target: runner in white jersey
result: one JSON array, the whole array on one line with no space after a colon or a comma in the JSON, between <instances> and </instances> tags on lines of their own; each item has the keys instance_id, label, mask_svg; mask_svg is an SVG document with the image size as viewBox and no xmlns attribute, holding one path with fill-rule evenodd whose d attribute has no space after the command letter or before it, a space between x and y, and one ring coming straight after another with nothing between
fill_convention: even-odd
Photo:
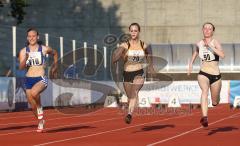
<instances>
[{"instance_id":1,"label":"runner in white jersey","mask_svg":"<svg viewBox=\"0 0 240 146\"><path fill-rule=\"evenodd\" d=\"M200 71L198 75L198 82L201 89L202 90L201 97L202 119L201 117L200 123L205 127L209 126L208 125L208 94L209 90L210 90L212 101L212 105L215 106L220 102L221 79L221 76L219 68L219 57L224 58L225 57L224 52L222 48L220 43L215 39L213 38L213 34L215 30L215 26L212 23L208 22L204 24L202 29L204 38L201 40L196 44L197 48L193 54L192 57L190 64L189 65L188 74L189 76L192 71L192 66L197 56L199 55L201 62Z\"/></svg>"},{"instance_id":2,"label":"runner in white jersey","mask_svg":"<svg viewBox=\"0 0 240 146\"><path fill-rule=\"evenodd\" d=\"M56 51L51 48L47 46L42 45L38 43L39 36L37 30L33 28L30 28L27 32L27 39L28 43L26 47L25 47L20 50L19 59L20 63L19 65L19 69L23 69L27 68L27 71L25 79L25 83L26 93L28 101L32 108L32 110L35 116L39 121L37 132L42 132L43 130L45 121L43 117L43 110L41 104L40 97L40 93L46 89L48 81L45 75L45 66L44 62L45 60L44 58L46 54L52 54L54 57L54 62L52 68L51 73L54 77L56 75L57 67L57 62L58 56Z\"/></svg>"},{"instance_id":3,"label":"runner in white jersey","mask_svg":"<svg viewBox=\"0 0 240 146\"><path fill-rule=\"evenodd\" d=\"M125 118L125 123L130 124L132 120L132 114L136 105L138 98L138 93L139 91L142 87L144 83L144 72L143 68L144 60L146 57L149 64L149 71L153 73L154 72L151 59L150 57L151 55L149 49L145 43L139 39L140 27L138 23L132 23L129 27L129 31L131 36L130 40L127 41L121 44L120 45L114 52L112 58L112 62L115 63L122 57L124 61L124 73L123 71L124 87L125 91L128 98L128 113L126 117Z\"/></svg>"}]
</instances>

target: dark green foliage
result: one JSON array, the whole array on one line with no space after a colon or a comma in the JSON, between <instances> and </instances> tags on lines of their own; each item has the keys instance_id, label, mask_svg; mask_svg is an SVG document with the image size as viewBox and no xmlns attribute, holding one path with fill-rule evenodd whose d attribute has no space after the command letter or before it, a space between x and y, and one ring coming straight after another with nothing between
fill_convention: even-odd
<instances>
[{"instance_id":1,"label":"dark green foliage","mask_svg":"<svg viewBox=\"0 0 240 146\"><path fill-rule=\"evenodd\" d=\"M23 8L27 6L26 1L27 0L11 0L10 2L11 12L11 16L17 19L17 25L22 23L23 19L24 21L24 15L27 13L23 10L25 9Z\"/></svg>"}]
</instances>

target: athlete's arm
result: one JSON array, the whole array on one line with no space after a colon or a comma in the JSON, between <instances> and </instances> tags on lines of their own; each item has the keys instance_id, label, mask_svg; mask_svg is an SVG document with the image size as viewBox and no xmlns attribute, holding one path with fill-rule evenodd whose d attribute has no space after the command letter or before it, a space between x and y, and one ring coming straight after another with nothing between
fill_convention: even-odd
<instances>
[{"instance_id":1,"label":"athlete's arm","mask_svg":"<svg viewBox=\"0 0 240 146\"><path fill-rule=\"evenodd\" d=\"M52 47L46 47L47 49L46 53L52 55L53 55L54 63L54 65L57 65L58 55L57 51L56 50L51 48Z\"/></svg>"},{"instance_id":2,"label":"athlete's arm","mask_svg":"<svg viewBox=\"0 0 240 146\"><path fill-rule=\"evenodd\" d=\"M188 71L188 75L190 75L192 71L192 66L197 56L198 56L199 50L198 46L197 46L193 54L190 62L189 63Z\"/></svg>"},{"instance_id":3,"label":"athlete's arm","mask_svg":"<svg viewBox=\"0 0 240 146\"><path fill-rule=\"evenodd\" d=\"M155 72L153 65L153 58L152 49L150 45L144 44L144 48L145 52L148 65L148 72L152 73L156 73Z\"/></svg>"},{"instance_id":4,"label":"athlete's arm","mask_svg":"<svg viewBox=\"0 0 240 146\"><path fill-rule=\"evenodd\" d=\"M57 60L58 62L58 54L56 50L51 48L51 47L46 46L46 54L54 55L53 56L54 61L51 68L51 76L55 78L56 78L58 65Z\"/></svg>"},{"instance_id":5,"label":"athlete's arm","mask_svg":"<svg viewBox=\"0 0 240 146\"><path fill-rule=\"evenodd\" d=\"M216 40L214 40L214 43L215 47L211 47L214 52L220 57L223 59L225 56L224 52L220 43Z\"/></svg>"},{"instance_id":6,"label":"athlete's arm","mask_svg":"<svg viewBox=\"0 0 240 146\"><path fill-rule=\"evenodd\" d=\"M22 70L26 68L26 63L28 56L27 52L26 54L26 49L24 48L22 49L21 50L19 54L19 69Z\"/></svg>"},{"instance_id":7,"label":"athlete's arm","mask_svg":"<svg viewBox=\"0 0 240 146\"><path fill-rule=\"evenodd\" d=\"M122 56L126 49L124 48L126 48L124 43L120 44L120 46L113 52L112 59L112 63L116 63Z\"/></svg>"}]
</instances>

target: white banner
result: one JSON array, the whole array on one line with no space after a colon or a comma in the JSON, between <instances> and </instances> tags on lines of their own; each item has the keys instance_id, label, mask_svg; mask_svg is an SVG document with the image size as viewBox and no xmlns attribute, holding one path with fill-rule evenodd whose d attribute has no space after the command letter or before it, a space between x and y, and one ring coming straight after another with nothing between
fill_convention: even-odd
<instances>
[{"instance_id":1,"label":"white banner","mask_svg":"<svg viewBox=\"0 0 240 146\"><path fill-rule=\"evenodd\" d=\"M152 90L149 87L148 90L140 90L139 95L140 98L146 97L149 98L150 102L153 104L161 103L168 104L169 100L174 97L177 96L178 96L179 99L181 104L188 104L186 103L198 104L200 103L201 91L197 81L175 81L168 85L168 86L156 89L156 88ZM227 103L229 102L228 98L229 98L228 92L229 88L229 81L222 81L222 86L220 96L220 103ZM143 85L146 86L147 84ZM158 83L161 84L161 82Z\"/></svg>"},{"instance_id":2,"label":"white banner","mask_svg":"<svg viewBox=\"0 0 240 146\"><path fill-rule=\"evenodd\" d=\"M51 84L53 84L52 87L54 90L52 91L53 93L52 97L54 107L55 106L61 106L74 105L85 104L89 104L93 102L92 100L100 98L103 94L100 92L95 91L91 90L90 91L91 87L89 87L89 89L78 88L74 87L70 87L60 86L54 83ZM80 85L80 82L79 83ZM94 97L96 98L93 98Z\"/></svg>"},{"instance_id":3,"label":"white banner","mask_svg":"<svg viewBox=\"0 0 240 146\"><path fill-rule=\"evenodd\" d=\"M15 78L9 77L1 77L0 80L0 110L11 110L15 108L15 93L14 95L15 89L14 90L15 84L16 83Z\"/></svg>"},{"instance_id":4,"label":"white banner","mask_svg":"<svg viewBox=\"0 0 240 146\"><path fill-rule=\"evenodd\" d=\"M106 97L106 95L110 94L111 92L116 86L114 82L104 81L100 82L89 81L85 82L77 80L65 79L57 79L53 81L52 82L49 78L48 86L46 90L41 94L41 102L43 107L50 106L66 106L70 105L89 104L99 102L104 104L104 101Z\"/></svg>"},{"instance_id":5,"label":"white banner","mask_svg":"<svg viewBox=\"0 0 240 146\"><path fill-rule=\"evenodd\" d=\"M114 81L85 82L76 80L75 81L63 80L51 82L49 78L48 88L41 94L41 101L43 106L64 105L87 104L95 102L100 99L104 100L107 95L111 94L112 91L116 90L117 87ZM139 98L141 105L147 107L151 104L156 104L161 103L168 104L170 99L177 96L179 98L180 104L190 103L195 104L199 104L200 102L201 91L197 81L175 81L170 84L166 86L161 82L145 82L143 87L139 93ZM22 89L17 90L16 98L9 93L12 93L12 89L10 85L11 78L1 78L0 83L0 110L6 109L15 108L16 101L21 102L27 102ZM221 98L219 103L229 103L229 81L222 81ZM123 94L124 90L121 83L119 83L120 89ZM99 102L104 104L104 101Z\"/></svg>"}]
</instances>

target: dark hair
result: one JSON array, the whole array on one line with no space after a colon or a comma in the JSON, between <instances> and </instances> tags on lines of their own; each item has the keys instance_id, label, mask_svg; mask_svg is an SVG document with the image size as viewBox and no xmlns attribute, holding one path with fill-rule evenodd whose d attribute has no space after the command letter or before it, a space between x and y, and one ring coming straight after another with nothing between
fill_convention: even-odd
<instances>
[{"instance_id":1,"label":"dark hair","mask_svg":"<svg viewBox=\"0 0 240 146\"><path fill-rule=\"evenodd\" d=\"M137 26L140 33L140 25L137 23L131 23L129 27L129 31L132 25L133 26Z\"/></svg>"},{"instance_id":2,"label":"dark hair","mask_svg":"<svg viewBox=\"0 0 240 146\"><path fill-rule=\"evenodd\" d=\"M208 24L212 25L213 29L214 32L215 30L215 26L210 22L205 22L202 27L203 27L207 24Z\"/></svg>"},{"instance_id":3,"label":"dark hair","mask_svg":"<svg viewBox=\"0 0 240 146\"><path fill-rule=\"evenodd\" d=\"M27 35L30 31L35 31L37 34L38 36L39 34L37 29L32 27L33 28L29 28L27 31Z\"/></svg>"},{"instance_id":4,"label":"dark hair","mask_svg":"<svg viewBox=\"0 0 240 146\"><path fill-rule=\"evenodd\" d=\"M36 35L39 35L39 33L37 29L32 27L27 30L27 35L30 31L34 31L38 34ZM39 39L37 43L40 45L42 45L44 43L40 40ZM28 40L25 45L28 46L29 44Z\"/></svg>"}]
</instances>

